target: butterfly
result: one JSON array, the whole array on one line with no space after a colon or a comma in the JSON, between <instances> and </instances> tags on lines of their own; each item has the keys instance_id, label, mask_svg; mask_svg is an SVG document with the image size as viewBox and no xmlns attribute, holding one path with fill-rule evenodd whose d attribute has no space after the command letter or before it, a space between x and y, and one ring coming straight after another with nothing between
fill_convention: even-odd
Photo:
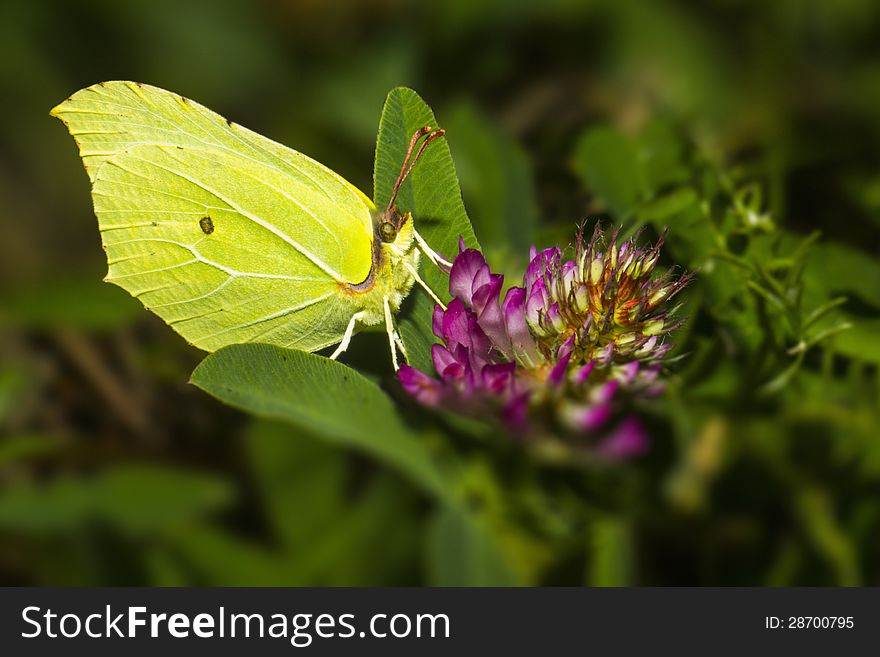
<instances>
[{"instance_id":1,"label":"butterfly","mask_svg":"<svg viewBox=\"0 0 880 657\"><path fill-rule=\"evenodd\" d=\"M394 367L398 368L397 347L406 358L406 350L393 318L416 282L438 303L443 303L418 274L420 254L442 269L451 265L419 236L409 212L401 213L395 204L398 191L428 146L446 133L427 125L413 134L387 207L380 210L366 195L335 172L307 156L249 130L184 97L156 87L128 81L102 82L77 92L50 112L62 120L75 140L92 186L91 194L108 263L107 281L121 286L196 347L210 352L232 343L261 342L313 352L336 344L333 360L345 351L357 327L385 323Z\"/></svg>"}]
</instances>

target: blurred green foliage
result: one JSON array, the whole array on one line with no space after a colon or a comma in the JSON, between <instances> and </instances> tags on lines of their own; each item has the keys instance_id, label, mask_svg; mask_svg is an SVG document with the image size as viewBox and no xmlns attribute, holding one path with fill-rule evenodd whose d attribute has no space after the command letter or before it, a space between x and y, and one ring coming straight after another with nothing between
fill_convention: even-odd
<instances>
[{"instance_id":1,"label":"blurred green foliage","mask_svg":"<svg viewBox=\"0 0 880 657\"><path fill-rule=\"evenodd\" d=\"M880 260L880 8L872 0L684 3L670 0L519 3L454 0L445 3L241 1L36 3L8 0L0 4L0 80L7 92L0 139L0 580L8 584L648 584L843 585L880 583ZM100 283L105 267L82 169L68 137L47 110L79 88L106 79L133 79L172 89L325 163L365 190L370 190L375 137L384 98L393 86L417 88L446 128L468 213L487 255L516 281L531 245L569 244L579 221L599 218L651 239L668 225L667 262L700 272L683 298L688 322L678 333L672 385L665 396L643 409L656 441L648 457L618 468L533 467L512 444L450 421L420 420L404 402L371 422L425 447L443 470L443 502L423 470L407 472L405 449L393 459L344 447L366 440L354 410L331 428L303 421L302 399L253 420L184 383L202 357L120 291ZM348 362L368 371L391 396L384 334L366 332L355 340ZM364 380L367 405L389 404L379 388Z\"/></svg>"}]
</instances>

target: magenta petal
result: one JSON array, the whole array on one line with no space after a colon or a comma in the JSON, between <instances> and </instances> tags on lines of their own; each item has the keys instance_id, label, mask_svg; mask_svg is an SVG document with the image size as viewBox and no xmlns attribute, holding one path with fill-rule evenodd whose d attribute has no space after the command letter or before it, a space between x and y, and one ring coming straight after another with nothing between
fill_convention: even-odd
<instances>
[{"instance_id":1,"label":"magenta petal","mask_svg":"<svg viewBox=\"0 0 880 657\"><path fill-rule=\"evenodd\" d=\"M631 417L622 421L613 431L599 446L597 452L604 456L619 459L631 458L645 453L649 447L650 439L642 423L636 417Z\"/></svg>"},{"instance_id":2,"label":"magenta petal","mask_svg":"<svg viewBox=\"0 0 880 657\"><path fill-rule=\"evenodd\" d=\"M576 374L575 373L574 381L577 385L581 385L586 382L593 370L596 364L596 360L590 360L587 364L580 368Z\"/></svg>"},{"instance_id":3,"label":"magenta petal","mask_svg":"<svg viewBox=\"0 0 880 657\"><path fill-rule=\"evenodd\" d=\"M471 304L473 285L474 280L482 268L488 269L483 255L475 249L466 249L455 258L450 274L449 289L451 295L460 299L469 305Z\"/></svg>"},{"instance_id":4,"label":"magenta petal","mask_svg":"<svg viewBox=\"0 0 880 657\"><path fill-rule=\"evenodd\" d=\"M503 285L504 278L503 275L490 273L488 277L484 278L479 274L475 279L475 283L473 290L471 307L476 311L478 315L481 315L487 304L494 303L498 306L500 295L500 291ZM476 284L477 280L484 281L479 285Z\"/></svg>"},{"instance_id":5,"label":"magenta petal","mask_svg":"<svg viewBox=\"0 0 880 657\"><path fill-rule=\"evenodd\" d=\"M491 341L479 325L477 320L477 316L475 312L469 309L465 309L462 315L458 317L454 329L456 331L461 331L459 342L467 347L470 352L472 358L483 359L487 359L491 353L492 347ZM449 345L452 350L452 344Z\"/></svg>"},{"instance_id":6,"label":"magenta petal","mask_svg":"<svg viewBox=\"0 0 880 657\"><path fill-rule=\"evenodd\" d=\"M460 298L454 298L443 315L441 330L442 338L448 348L460 362L470 361L473 366L482 365L481 360L488 358L492 347L490 340L478 325L475 313L471 310L465 307ZM465 349L465 356L461 358L458 357L460 347Z\"/></svg>"},{"instance_id":7,"label":"magenta petal","mask_svg":"<svg viewBox=\"0 0 880 657\"><path fill-rule=\"evenodd\" d=\"M438 304L435 305L432 317L432 330L435 336L442 339L443 337L442 329L445 310Z\"/></svg>"},{"instance_id":8,"label":"magenta petal","mask_svg":"<svg viewBox=\"0 0 880 657\"><path fill-rule=\"evenodd\" d=\"M398 379L405 391L421 403L427 406L436 406L440 404L442 398L443 388L442 384L438 381L428 376L422 372L408 365L404 364L400 368L398 372Z\"/></svg>"},{"instance_id":9,"label":"magenta petal","mask_svg":"<svg viewBox=\"0 0 880 657\"><path fill-rule=\"evenodd\" d=\"M576 336L572 335L558 348L556 356L558 360L559 359L570 355L573 349Z\"/></svg>"},{"instance_id":10,"label":"magenta petal","mask_svg":"<svg viewBox=\"0 0 880 657\"><path fill-rule=\"evenodd\" d=\"M490 339L493 345L504 357L509 359L513 357L511 343L507 330L499 301L500 293L503 282L503 276L493 276L490 283L476 290L473 299L475 309L478 314L478 323L480 327Z\"/></svg>"},{"instance_id":11,"label":"magenta petal","mask_svg":"<svg viewBox=\"0 0 880 657\"><path fill-rule=\"evenodd\" d=\"M458 362L451 362L441 373L441 377L444 383L450 383L461 380L466 378L467 370L466 366Z\"/></svg>"},{"instance_id":12,"label":"magenta petal","mask_svg":"<svg viewBox=\"0 0 880 657\"><path fill-rule=\"evenodd\" d=\"M511 399L505 406L502 411L502 421L512 430L519 433L524 433L527 427L529 394L530 393L524 392Z\"/></svg>"},{"instance_id":13,"label":"magenta petal","mask_svg":"<svg viewBox=\"0 0 880 657\"><path fill-rule=\"evenodd\" d=\"M398 371L398 378L405 389L409 392L412 387L420 384L426 379L431 379L428 376L419 370L407 364L403 364Z\"/></svg>"},{"instance_id":14,"label":"magenta petal","mask_svg":"<svg viewBox=\"0 0 880 657\"><path fill-rule=\"evenodd\" d=\"M548 376L548 383L555 387L560 385L564 381L572 351L569 351L555 364Z\"/></svg>"},{"instance_id":15,"label":"magenta petal","mask_svg":"<svg viewBox=\"0 0 880 657\"><path fill-rule=\"evenodd\" d=\"M639 383L653 383L658 379L661 367L659 363L657 363L641 369L638 376Z\"/></svg>"},{"instance_id":16,"label":"magenta petal","mask_svg":"<svg viewBox=\"0 0 880 657\"><path fill-rule=\"evenodd\" d=\"M464 345L458 345L454 351L456 363L447 368L451 377L463 380L466 394L472 394L480 385L477 375L481 370L485 362L474 357L472 350Z\"/></svg>"},{"instance_id":17,"label":"magenta petal","mask_svg":"<svg viewBox=\"0 0 880 657\"><path fill-rule=\"evenodd\" d=\"M545 324L548 326L553 328L557 334L563 332L565 328L565 320L562 315L558 303L552 303L545 311Z\"/></svg>"},{"instance_id":18,"label":"magenta petal","mask_svg":"<svg viewBox=\"0 0 880 657\"><path fill-rule=\"evenodd\" d=\"M483 367L482 372L483 383L488 390L495 394L499 394L505 391L511 381L516 366L514 362L504 363L490 364Z\"/></svg>"},{"instance_id":19,"label":"magenta petal","mask_svg":"<svg viewBox=\"0 0 880 657\"><path fill-rule=\"evenodd\" d=\"M552 247L533 255L524 277L524 288L530 289L534 282L544 278L545 273L550 273L558 266L561 256L561 249L558 247Z\"/></svg>"},{"instance_id":20,"label":"magenta petal","mask_svg":"<svg viewBox=\"0 0 880 657\"><path fill-rule=\"evenodd\" d=\"M627 385L631 384L634 381L639 370L639 361L632 361L623 366L622 370L623 378L623 383Z\"/></svg>"},{"instance_id":21,"label":"magenta petal","mask_svg":"<svg viewBox=\"0 0 880 657\"><path fill-rule=\"evenodd\" d=\"M604 425L610 418L612 414L612 405L606 401L583 409L577 416L577 424L582 430L589 431L595 431Z\"/></svg>"},{"instance_id":22,"label":"magenta petal","mask_svg":"<svg viewBox=\"0 0 880 657\"><path fill-rule=\"evenodd\" d=\"M457 362L453 355L445 346L438 344L433 344L431 351L432 361L438 374L442 374L450 365Z\"/></svg>"},{"instance_id":23,"label":"magenta petal","mask_svg":"<svg viewBox=\"0 0 880 657\"><path fill-rule=\"evenodd\" d=\"M572 294L575 284L577 273L577 266L574 260L568 260L563 264L561 269L562 287L565 299L572 298Z\"/></svg>"},{"instance_id":24,"label":"magenta petal","mask_svg":"<svg viewBox=\"0 0 880 657\"><path fill-rule=\"evenodd\" d=\"M619 387L620 383L618 380L610 380L601 387L597 392L596 397L596 401L601 402L609 402L614 396Z\"/></svg>"},{"instance_id":25,"label":"magenta petal","mask_svg":"<svg viewBox=\"0 0 880 657\"><path fill-rule=\"evenodd\" d=\"M539 360L536 345L533 337L528 328L525 318L524 309L526 293L523 288L513 287L508 290L502 305L502 310L507 331L514 355L517 359L533 366L538 364Z\"/></svg>"},{"instance_id":26,"label":"magenta petal","mask_svg":"<svg viewBox=\"0 0 880 657\"><path fill-rule=\"evenodd\" d=\"M470 338L468 334L468 315L470 311L467 309L461 299L456 298L451 301L443 315L440 328L440 336L450 350L455 351L456 347L461 344L470 344Z\"/></svg>"},{"instance_id":27,"label":"magenta petal","mask_svg":"<svg viewBox=\"0 0 880 657\"><path fill-rule=\"evenodd\" d=\"M473 300L474 295L478 289L490 283L492 276L491 271L487 263L485 264L475 272L471 284L470 297L471 301L469 305L474 306L475 304Z\"/></svg>"},{"instance_id":28,"label":"magenta petal","mask_svg":"<svg viewBox=\"0 0 880 657\"><path fill-rule=\"evenodd\" d=\"M536 327L540 325L541 317L547 312L547 299L546 288L543 280L538 280L530 287L528 298L525 305L525 315L528 322L531 326Z\"/></svg>"}]
</instances>

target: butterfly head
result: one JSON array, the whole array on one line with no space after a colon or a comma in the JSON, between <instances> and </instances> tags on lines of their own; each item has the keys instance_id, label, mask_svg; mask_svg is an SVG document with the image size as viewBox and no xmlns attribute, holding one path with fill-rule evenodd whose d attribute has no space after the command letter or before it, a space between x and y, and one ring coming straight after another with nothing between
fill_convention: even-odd
<instances>
[{"instance_id":1,"label":"butterfly head","mask_svg":"<svg viewBox=\"0 0 880 657\"><path fill-rule=\"evenodd\" d=\"M388 244L396 242L406 223L412 218L410 212L401 213L395 204L379 214L376 224L376 231L381 242Z\"/></svg>"},{"instance_id":2,"label":"butterfly head","mask_svg":"<svg viewBox=\"0 0 880 657\"><path fill-rule=\"evenodd\" d=\"M398 230L392 221L384 221L379 224L378 229L380 239L386 243L394 242L397 236Z\"/></svg>"},{"instance_id":3,"label":"butterfly head","mask_svg":"<svg viewBox=\"0 0 880 657\"><path fill-rule=\"evenodd\" d=\"M400 233L411 218L410 212L401 213L395 204L399 190L428 146L436 139L445 135L445 129L435 129L430 126L425 126L413 133L399 173L393 188L391 196L386 209L379 214L376 224L376 230L381 241L387 244L396 242Z\"/></svg>"}]
</instances>

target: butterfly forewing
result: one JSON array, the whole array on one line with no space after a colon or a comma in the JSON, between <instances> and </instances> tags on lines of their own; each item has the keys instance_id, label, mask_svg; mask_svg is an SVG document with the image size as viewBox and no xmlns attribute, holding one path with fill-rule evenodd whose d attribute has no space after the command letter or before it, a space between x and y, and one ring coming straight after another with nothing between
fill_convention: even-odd
<instances>
[{"instance_id":1,"label":"butterfly forewing","mask_svg":"<svg viewBox=\"0 0 880 657\"><path fill-rule=\"evenodd\" d=\"M206 108L161 89L117 81L82 90L53 111L65 121L76 140L93 185L93 199L109 263L108 279L130 291L196 346L210 351L234 342L259 341L313 350L338 342L352 311L337 294L340 284L360 282L367 277L371 264L372 224L369 200L337 174L307 157L229 122Z\"/></svg>"}]
</instances>

